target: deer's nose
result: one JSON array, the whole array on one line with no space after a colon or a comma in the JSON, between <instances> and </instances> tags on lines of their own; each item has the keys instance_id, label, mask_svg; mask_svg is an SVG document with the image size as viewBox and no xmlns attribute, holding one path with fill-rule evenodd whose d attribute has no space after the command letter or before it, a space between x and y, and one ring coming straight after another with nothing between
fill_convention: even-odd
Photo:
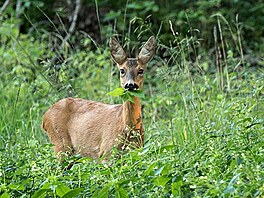
<instances>
[{"instance_id":1,"label":"deer's nose","mask_svg":"<svg viewBox=\"0 0 264 198\"><path fill-rule=\"evenodd\" d=\"M128 90L132 91L133 90L137 90L139 88L137 84L133 83L128 83L125 85L125 89Z\"/></svg>"}]
</instances>

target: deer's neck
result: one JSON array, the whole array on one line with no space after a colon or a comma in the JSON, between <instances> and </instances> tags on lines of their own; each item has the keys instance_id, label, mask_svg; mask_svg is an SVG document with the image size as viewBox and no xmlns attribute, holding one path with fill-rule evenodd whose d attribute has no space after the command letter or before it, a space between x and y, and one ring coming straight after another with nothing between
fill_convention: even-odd
<instances>
[{"instance_id":1,"label":"deer's neck","mask_svg":"<svg viewBox=\"0 0 264 198\"><path fill-rule=\"evenodd\" d=\"M127 126L131 128L136 131L138 130L142 131L142 116L141 109L140 100L138 97L134 97L134 103L127 101L123 103L123 114L124 122L125 126Z\"/></svg>"}]
</instances>

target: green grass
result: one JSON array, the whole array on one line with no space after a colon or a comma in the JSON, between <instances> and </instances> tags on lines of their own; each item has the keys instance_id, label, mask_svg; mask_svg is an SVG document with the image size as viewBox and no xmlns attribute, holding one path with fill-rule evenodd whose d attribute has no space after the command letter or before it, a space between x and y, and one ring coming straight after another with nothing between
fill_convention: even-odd
<instances>
[{"instance_id":1,"label":"green grass","mask_svg":"<svg viewBox=\"0 0 264 198\"><path fill-rule=\"evenodd\" d=\"M242 197L263 196L264 157L263 124L263 74L259 71L244 73L243 78L231 81L233 85L231 93L227 94L218 90L215 77L210 75L194 76L195 81L191 81L183 74L178 74L178 81L174 81L168 86L159 79L156 87L150 89L147 81L145 87L146 98L144 102L144 120L146 135L146 143L144 148L124 154L119 160L114 157L106 164L97 164L86 158L80 160L70 170L66 170L54 160L52 148L46 136L40 129L41 118L45 110L50 106L47 98L38 101L30 91L29 83L16 84L12 81L4 82L1 88L0 127L1 141L1 193L15 197L38 195L60 197L69 191L82 197L114 197L171 197L229 196ZM156 79L165 74L165 79L170 78L164 71L157 71ZM99 100L101 98L89 97L89 99Z\"/></svg>"},{"instance_id":2,"label":"green grass","mask_svg":"<svg viewBox=\"0 0 264 198\"><path fill-rule=\"evenodd\" d=\"M42 115L52 104L62 98L70 95L110 103L118 103L122 100L111 97L106 93L119 86L118 76L113 74L116 69L111 62L108 47L98 48L95 52L88 49L75 51L65 55L65 61L56 67L43 60L32 66L32 61L37 63L37 58L55 55L47 51L49 47L48 43L36 41L29 42L29 35L7 42L5 47L1 46L1 54L0 59L3 64L0 70L0 173L0 197L186 197L264 197L264 131L263 120L264 104L263 97L264 73L262 68L246 66L242 71L232 69L240 62L232 57L227 58L227 62L232 62L221 75L213 69L201 74L191 71L186 52L182 47L179 53L173 48L171 52L177 55L177 60L170 65L162 63L158 54L146 70L144 92L146 97L142 102L146 140L144 148L124 153L118 159L115 148L108 164L98 164L88 158L80 158L76 156L70 158L63 164L57 162L54 157L52 147L46 135L40 129ZM65 169L72 161L77 161L70 170ZM90 39L84 38L84 42L91 43ZM19 41L24 49L17 47ZM28 56L35 58L30 61ZM208 62L201 64L212 64Z\"/></svg>"}]
</instances>

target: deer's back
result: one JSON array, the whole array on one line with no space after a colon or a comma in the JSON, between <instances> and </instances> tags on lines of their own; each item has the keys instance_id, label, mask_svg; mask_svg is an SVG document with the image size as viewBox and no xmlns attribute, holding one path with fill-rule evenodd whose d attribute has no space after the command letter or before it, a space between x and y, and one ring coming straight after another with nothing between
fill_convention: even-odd
<instances>
[{"instance_id":1,"label":"deer's back","mask_svg":"<svg viewBox=\"0 0 264 198\"><path fill-rule=\"evenodd\" d=\"M78 98L66 98L59 101L48 110L44 116L42 126L49 136L52 142L55 146L55 153L56 151L56 146L58 151L65 151L69 147L73 148L74 152L82 154L84 156L90 156L94 158L97 158L109 151L115 143L116 138L121 134L124 129L124 126L122 118L122 105L111 105Z\"/></svg>"}]
</instances>

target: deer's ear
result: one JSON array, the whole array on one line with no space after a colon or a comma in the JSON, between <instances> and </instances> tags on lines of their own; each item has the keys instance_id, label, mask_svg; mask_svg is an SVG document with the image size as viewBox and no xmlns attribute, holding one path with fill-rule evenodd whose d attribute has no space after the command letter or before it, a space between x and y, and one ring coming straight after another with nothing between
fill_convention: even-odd
<instances>
[{"instance_id":1,"label":"deer's ear","mask_svg":"<svg viewBox=\"0 0 264 198\"><path fill-rule=\"evenodd\" d=\"M125 62L127 58L126 54L124 50L117 40L113 37L111 37L109 42L111 55L113 59L116 63L120 65L124 63Z\"/></svg>"},{"instance_id":2,"label":"deer's ear","mask_svg":"<svg viewBox=\"0 0 264 198\"><path fill-rule=\"evenodd\" d=\"M138 56L138 60L143 64L145 64L149 62L152 58L155 52L156 42L154 35L153 37L152 35L144 45L141 50Z\"/></svg>"}]
</instances>

